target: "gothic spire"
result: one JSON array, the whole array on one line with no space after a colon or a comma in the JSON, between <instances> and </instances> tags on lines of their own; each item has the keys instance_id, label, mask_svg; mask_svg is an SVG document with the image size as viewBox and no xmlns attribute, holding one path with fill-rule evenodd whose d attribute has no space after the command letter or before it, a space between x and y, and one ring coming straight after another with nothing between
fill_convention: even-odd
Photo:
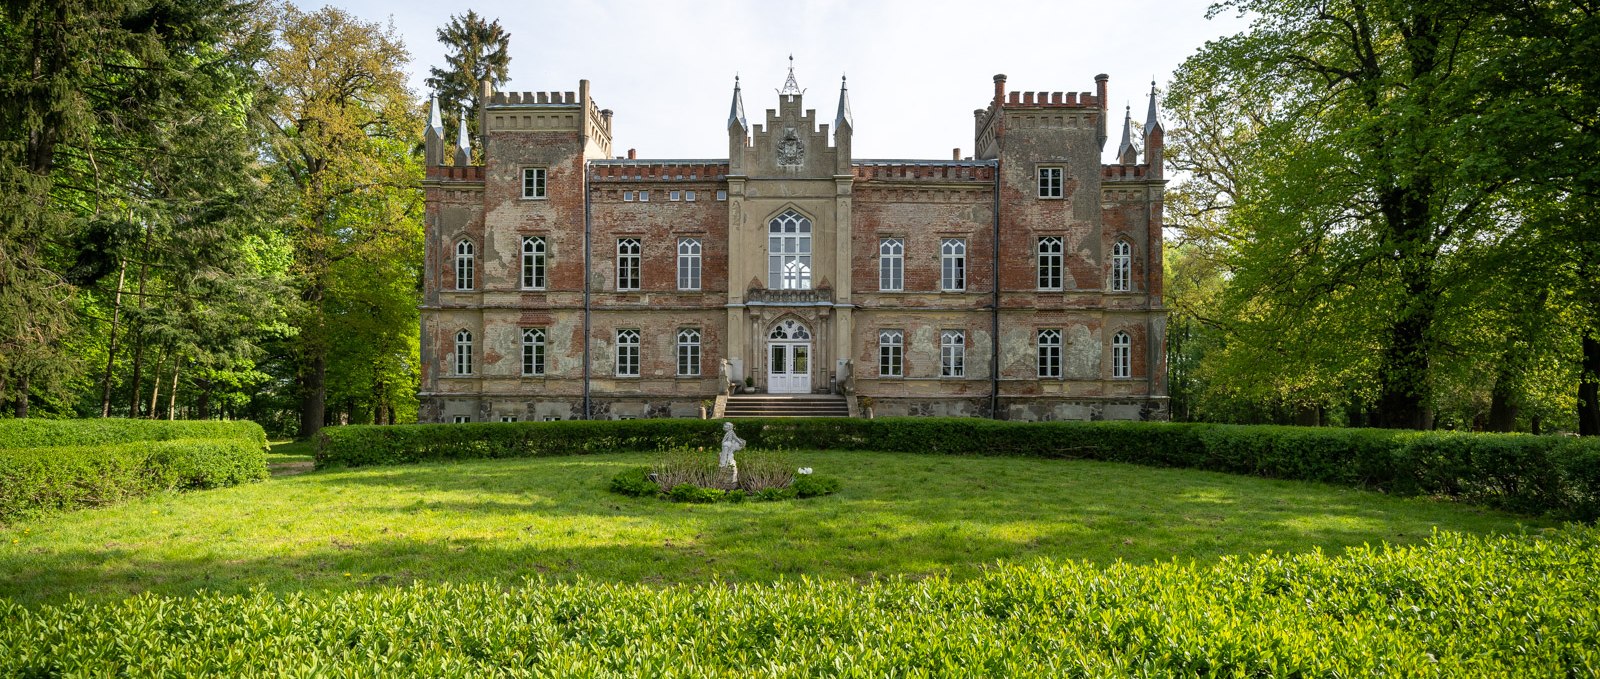
<instances>
[{"instance_id":1,"label":"gothic spire","mask_svg":"<svg viewBox=\"0 0 1600 679\"><path fill-rule=\"evenodd\" d=\"M736 74L735 84L728 122L729 128L736 124L743 130L748 129L742 99L739 78Z\"/></svg>"},{"instance_id":2,"label":"gothic spire","mask_svg":"<svg viewBox=\"0 0 1600 679\"><path fill-rule=\"evenodd\" d=\"M441 112L436 94L430 97L431 102L428 123L428 128L432 130L442 139L444 133Z\"/></svg>"},{"instance_id":3,"label":"gothic spire","mask_svg":"<svg viewBox=\"0 0 1600 679\"><path fill-rule=\"evenodd\" d=\"M1152 131L1160 126L1158 120L1156 81L1152 80L1148 111L1144 123L1144 133L1147 137Z\"/></svg>"},{"instance_id":4,"label":"gothic spire","mask_svg":"<svg viewBox=\"0 0 1600 679\"><path fill-rule=\"evenodd\" d=\"M794 59L791 53L789 57L790 64L787 78L782 89L779 92L780 96L784 95L793 96L801 95L805 92L798 85L795 76L793 63Z\"/></svg>"},{"instance_id":5,"label":"gothic spire","mask_svg":"<svg viewBox=\"0 0 1600 679\"><path fill-rule=\"evenodd\" d=\"M470 110L463 104L459 118L456 160L456 165L463 166L470 164L471 152L471 139L468 131L467 118Z\"/></svg>"},{"instance_id":6,"label":"gothic spire","mask_svg":"<svg viewBox=\"0 0 1600 679\"><path fill-rule=\"evenodd\" d=\"M843 129L847 126L853 127L853 120L848 98L847 81L845 76L841 76L841 88L839 102L834 125L835 130Z\"/></svg>"},{"instance_id":7,"label":"gothic spire","mask_svg":"<svg viewBox=\"0 0 1600 679\"><path fill-rule=\"evenodd\" d=\"M1137 151L1133 144L1131 134L1131 105L1125 108L1125 117L1124 126L1116 157L1119 164L1136 164L1137 158Z\"/></svg>"}]
</instances>

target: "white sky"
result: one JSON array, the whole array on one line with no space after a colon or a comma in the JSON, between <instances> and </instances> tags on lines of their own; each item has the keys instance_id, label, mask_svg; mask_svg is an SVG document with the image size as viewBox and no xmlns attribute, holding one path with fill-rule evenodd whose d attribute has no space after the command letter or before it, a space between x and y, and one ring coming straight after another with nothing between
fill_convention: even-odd
<instances>
[{"instance_id":1,"label":"white sky","mask_svg":"<svg viewBox=\"0 0 1600 679\"><path fill-rule=\"evenodd\" d=\"M778 106L775 90L783 84L791 52L807 108L817 109L819 120L832 123L841 73L849 75L855 158L949 158L952 147L973 153L973 109L983 108L992 96L992 75L1006 73L1009 91L1093 91L1095 74L1108 73L1113 112L1105 156L1113 154L1124 104L1132 104L1135 119L1142 118L1152 75L1163 89L1176 68L1207 41L1244 30L1246 22L1230 14L1206 20L1207 1L1135 0L1090 2L791 0L786 2L578 1L483 0L473 4L415 0L330 0L366 21L392 21L412 54L412 85L421 94L429 66L442 65L444 49L434 31L469 8L501 22L511 36L510 91L576 91L579 79L589 79L596 104L614 110L614 154L636 147L641 158L726 158L726 123L734 76L741 76L747 116L753 124L764 122L764 110ZM302 9L314 9L319 3L301 0Z\"/></svg>"}]
</instances>

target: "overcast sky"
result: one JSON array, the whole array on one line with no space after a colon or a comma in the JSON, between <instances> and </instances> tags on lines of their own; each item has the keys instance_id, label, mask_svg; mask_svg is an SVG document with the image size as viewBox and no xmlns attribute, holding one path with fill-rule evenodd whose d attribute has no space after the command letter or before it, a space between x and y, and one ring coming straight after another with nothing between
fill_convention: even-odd
<instances>
[{"instance_id":1,"label":"overcast sky","mask_svg":"<svg viewBox=\"0 0 1600 679\"><path fill-rule=\"evenodd\" d=\"M792 0L781 2L557 2L489 0L467 3L412 0L331 0L366 21L393 22L411 52L412 87L424 94L428 67L442 65L444 49L434 31L469 8L500 21L510 34L510 91L576 91L579 79L589 79L596 104L615 111L613 150L618 156L635 147L641 158L726 158L726 120L735 74L741 77L747 114L752 123L763 122L765 109L774 108L792 55L806 107L816 109L821 120L831 122L837 105L841 73L848 75L855 131L854 154L857 158L949 158L952 147L973 153L973 112L991 99L993 74L1008 74L1008 90L1093 91L1095 74L1108 73L1113 116L1106 157L1113 153L1125 103L1142 119L1152 76L1163 88L1175 69L1207 41L1243 30L1246 22L1229 14L1206 20L1207 1L1147 0L1083 2ZM314 9L318 3L301 0L302 8Z\"/></svg>"}]
</instances>

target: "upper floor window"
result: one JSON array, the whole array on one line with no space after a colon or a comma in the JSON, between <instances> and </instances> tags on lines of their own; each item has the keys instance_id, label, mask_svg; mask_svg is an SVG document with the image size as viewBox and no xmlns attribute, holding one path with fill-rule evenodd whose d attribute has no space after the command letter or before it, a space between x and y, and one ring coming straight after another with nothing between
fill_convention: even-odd
<instances>
[{"instance_id":1,"label":"upper floor window","mask_svg":"<svg viewBox=\"0 0 1600 679\"><path fill-rule=\"evenodd\" d=\"M716 193L716 200L721 201L727 201L727 190L718 190Z\"/></svg>"},{"instance_id":2,"label":"upper floor window","mask_svg":"<svg viewBox=\"0 0 1600 679\"><path fill-rule=\"evenodd\" d=\"M1131 337L1125 332L1118 331L1114 336L1112 342L1112 377L1120 379L1131 377Z\"/></svg>"},{"instance_id":3,"label":"upper floor window","mask_svg":"<svg viewBox=\"0 0 1600 679\"><path fill-rule=\"evenodd\" d=\"M1063 167L1040 167L1038 171L1038 197L1043 198L1063 198Z\"/></svg>"},{"instance_id":4,"label":"upper floor window","mask_svg":"<svg viewBox=\"0 0 1600 679\"><path fill-rule=\"evenodd\" d=\"M456 335L454 357L454 374L458 376L471 376L473 371L473 357L472 353L473 343L472 332L462 328Z\"/></svg>"},{"instance_id":5,"label":"upper floor window","mask_svg":"<svg viewBox=\"0 0 1600 679\"><path fill-rule=\"evenodd\" d=\"M692 190L688 190L684 192L684 200L687 202L696 202L696 191Z\"/></svg>"},{"instance_id":6,"label":"upper floor window","mask_svg":"<svg viewBox=\"0 0 1600 679\"><path fill-rule=\"evenodd\" d=\"M1122 292L1131 290L1131 280L1132 248L1128 242L1123 240L1117 240L1113 245L1111 280L1111 287L1112 291Z\"/></svg>"},{"instance_id":7,"label":"upper floor window","mask_svg":"<svg viewBox=\"0 0 1600 679\"><path fill-rule=\"evenodd\" d=\"M904 284L904 240L897 238L886 238L880 240L880 291L902 291Z\"/></svg>"},{"instance_id":8,"label":"upper floor window","mask_svg":"<svg viewBox=\"0 0 1600 679\"><path fill-rule=\"evenodd\" d=\"M522 173L522 198L527 199L546 199L546 168L523 168Z\"/></svg>"},{"instance_id":9,"label":"upper floor window","mask_svg":"<svg viewBox=\"0 0 1600 679\"><path fill-rule=\"evenodd\" d=\"M635 191L626 191L626 190L622 192L622 200L625 202L630 202L634 201L635 197Z\"/></svg>"},{"instance_id":10,"label":"upper floor window","mask_svg":"<svg viewBox=\"0 0 1600 679\"><path fill-rule=\"evenodd\" d=\"M769 221L769 289L811 289L811 239L812 223L810 219L789 208Z\"/></svg>"},{"instance_id":11,"label":"upper floor window","mask_svg":"<svg viewBox=\"0 0 1600 679\"><path fill-rule=\"evenodd\" d=\"M637 200L640 202L648 202L650 199L650 191L646 190L642 190L637 192Z\"/></svg>"},{"instance_id":12,"label":"upper floor window","mask_svg":"<svg viewBox=\"0 0 1600 679\"><path fill-rule=\"evenodd\" d=\"M474 270L474 246L470 240L462 239L456 246L455 268L456 280L456 289L468 291L473 290L475 281Z\"/></svg>"},{"instance_id":13,"label":"upper floor window","mask_svg":"<svg viewBox=\"0 0 1600 679\"><path fill-rule=\"evenodd\" d=\"M522 342L522 375L527 376L541 376L545 374L546 356L546 335L544 329L534 328L523 329Z\"/></svg>"},{"instance_id":14,"label":"upper floor window","mask_svg":"<svg viewBox=\"0 0 1600 679\"><path fill-rule=\"evenodd\" d=\"M669 192L669 201L680 201L682 196L681 191L675 190Z\"/></svg>"},{"instance_id":15,"label":"upper floor window","mask_svg":"<svg viewBox=\"0 0 1600 679\"><path fill-rule=\"evenodd\" d=\"M903 332L899 330L882 330L879 336L879 375L883 377L903 377L903 365L904 347Z\"/></svg>"},{"instance_id":16,"label":"upper floor window","mask_svg":"<svg viewBox=\"0 0 1600 679\"><path fill-rule=\"evenodd\" d=\"M640 290L641 274L642 245L640 240L635 238L618 239L617 252L617 291Z\"/></svg>"},{"instance_id":17,"label":"upper floor window","mask_svg":"<svg viewBox=\"0 0 1600 679\"><path fill-rule=\"evenodd\" d=\"M699 376L701 371L701 333L695 329L683 329L678 333L677 342L677 375L681 377Z\"/></svg>"},{"instance_id":18,"label":"upper floor window","mask_svg":"<svg viewBox=\"0 0 1600 679\"><path fill-rule=\"evenodd\" d=\"M522 244L522 262L521 287L525 289L541 290L546 287L547 246L544 237L524 237Z\"/></svg>"},{"instance_id":19,"label":"upper floor window","mask_svg":"<svg viewBox=\"0 0 1600 679\"><path fill-rule=\"evenodd\" d=\"M964 332L948 330L941 332L941 377L960 377L964 375L964 361L965 345Z\"/></svg>"},{"instance_id":20,"label":"upper floor window","mask_svg":"<svg viewBox=\"0 0 1600 679\"><path fill-rule=\"evenodd\" d=\"M966 243L964 239L950 238L941 240L941 289L945 291L964 291L966 286Z\"/></svg>"},{"instance_id":21,"label":"upper floor window","mask_svg":"<svg viewBox=\"0 0 1600 679\"><path fill-rule=\"evenodd\" d=\"M1037 355L1038 377L1043 378L1060 378L1062 374L1062 338L1060 330L1054 329L1040 329L1037 335Z\"/></svg>"},{"instance_id":22,"label":"upper floor window","mask_svg":"<svg viewBox=\"0 0 1600 679\"><path fill-rule=\"evenodd\" d=\"M677 250L677 282L679 290L693 291L701 289L701 280L702 264L701 259L702 249L701 240L692 238L684 238L679 240Z\"/></svg>"},{"instance_id":23,"label":"upper floor window","mask_svg":"<svg viewBox=\"0 0 1600 679\"><path fill-rule=\"evenodd\" d=\"M637 377L640 373L640 331L629 329L618 331L616 335L616 375L620 377Z\"/></svg>"},{"instance_id":24,"label":"upper floor window","mask_svg":"<svg viewBox=\"0 0 1600 679\"><path fill-rule=\"evenodd\" d=\"M1038 265L1038 288L1042 290L1059 290L1063 288L1063 252L1064 248L1063 239L1059 237L1043 237L1038 239L1037 253Z\"/></svg>"}]
</instances>

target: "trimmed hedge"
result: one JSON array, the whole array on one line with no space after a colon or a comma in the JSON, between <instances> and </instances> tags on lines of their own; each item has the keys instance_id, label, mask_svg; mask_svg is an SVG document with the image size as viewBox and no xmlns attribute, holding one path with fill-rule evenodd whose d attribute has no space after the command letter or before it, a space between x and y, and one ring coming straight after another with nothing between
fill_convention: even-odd
<instances>
[{"instance_id":1,"label":"trimmed hedge","mask_svg":"<svg viewBox=\"0 0 1600 679\"><path fill-rule=\"evenodd\" d=\"M1200 566L1175 562L1101 567L1074 562L997 567L972 580L788 581L762 585L711 584L668 588L595 582L447 583L362 589L336 594L158 596L147 594L109 604L70 603L29 609L0 599L0 676L330 676L526 677L541 676L898 676L1559 677L1600 675L1600 530L1571 526L1542 536L1476 537L1440 534L1424 546L1356 548L1343 554L1260 555Z\"/></svg>"},{"instance_id":2,"label":"trimmed hedge","mask_svg":"<svg viewBox=\"0 0 1600 679\"><path fill-rule=\"evenodd\" d=\"M0 450L12 448L113 445L137 441L161 441L177 439L235 439L250 440L265 448L268 442L264 431L257 423L250 421L169 421L110 418L67 420L28 419L0 419Z\"/></svg>"},{"instance_id":3,"label":"trimmed hedge","mask_svg":"<svg viewBox=\"0 0 1600 679\"><path fill-rule=\"evenodd\" d=\"M104 505L157 492L221 487L267 478L265 433L253 422L147 422L119 420L44 421L36 425L18 421L0 422L0 437L17 446L0 447L0 523L45 512ZM37 444L52 435L58 444L50 447Z\"/></svg>"},{"instance_id":4,"label":"trimmed hedge","mask_svg":"<svg viewBox=\"0 0 1600 679\"><path fill-rule=\"evenodd\" d=\"M1600 440L1568 437L1391 430L1134 422L1007 422L968 418L801 418L739 420L739 432L751 448L794 448L1091 459L1342 484L1393 493L1443 496L1528 514L1546 514L1589 521L1600 518ZM317 466L390 464L445 460L532 457L718 445L722 421L675 419L650 420L586 421L337 427L324 429L317 442Z\"/></svg>"}]
</instances>

